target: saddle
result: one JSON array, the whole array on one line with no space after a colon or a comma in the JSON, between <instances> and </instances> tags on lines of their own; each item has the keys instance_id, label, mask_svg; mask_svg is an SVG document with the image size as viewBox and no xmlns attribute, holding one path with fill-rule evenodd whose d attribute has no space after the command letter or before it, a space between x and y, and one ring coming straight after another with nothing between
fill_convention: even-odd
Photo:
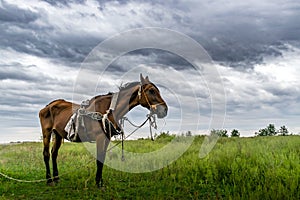
<instances>
[{"instance_id":1,"label":"saddle","mask_svg":"<svg viewBox=\"0 0 300 200\"><path fill-rule=\"evenodd\" d=\"M70 118L70 119L65 127L65 131L69 134L67 134L67 139L72 142L80 142L82 141L79 136L79 130L83 130L84 133L87 133L86 126L85 128L84 118L87 117L91 119L91 120L95 120L99 122L102 126L105 133L108 138L110 138L115 135L118 135L123 133L122 129L119 126L115 127L113 123L108 119L108 115L114 108L116 104L118 97L118 93L115 93L112 98L111 105L109 109L104 115L98 112L90 112L85 109L89 106L89 100L83 101L80 106L80 107Z\"/></svg>"},{"instance_id":2,"label":"saddle","mask_svg":"<svg viewBox=\"0 0 300 200\"><path fill-rule=\"evenodd\" d=\"M85 110L89 105L89 100L87 100L82 102L79 109L71 116L69 121L68 122L65 127L65 131L68 133L67 138L69 141L74 142L81 142L81 140L78 133L79 129L80 126L84 128L85 131L85 126L83 118L83 114L87 111Z\"/></svg>"}]
</instances>

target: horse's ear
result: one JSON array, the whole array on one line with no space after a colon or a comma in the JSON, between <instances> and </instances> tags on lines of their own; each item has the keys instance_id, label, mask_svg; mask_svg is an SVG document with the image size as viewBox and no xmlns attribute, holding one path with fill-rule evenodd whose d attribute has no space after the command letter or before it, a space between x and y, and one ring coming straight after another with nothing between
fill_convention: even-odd
<instances>
[{"instance_id":1,"label":"horse's ear","mask_svg":"<svg viewBox=\"0 0 300 200\"><path fill-rule=\"evenodd\" d=\"M141 73L140 75L140 81L142 85L143 85L149 82L149 79L147 75L145 79Z\"/></svg>"},{"instance_id":2,"label":"horse's ear","mask_svg":"<svg viewBox=\"0 0 300 200\"><path fill-rule=\"evenodd\" d=\"M145 81L150 82L148 76L146 76L145 79Z\"/></svg>"}]
</instances>

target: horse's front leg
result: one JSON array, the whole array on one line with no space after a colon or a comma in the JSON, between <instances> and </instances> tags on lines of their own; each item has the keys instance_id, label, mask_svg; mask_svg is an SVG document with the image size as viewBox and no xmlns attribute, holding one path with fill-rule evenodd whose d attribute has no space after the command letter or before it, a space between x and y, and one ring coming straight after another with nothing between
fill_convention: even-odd
<instances>
[{"instance_id":1,"label":"horse's front leg","mask_svg":"<svg viewBox=\"0 0 300 200\"><path fill-rule=\"evenodd\" d=\"M103 185L102 172L105 159L107 148L109 144L110 140L108 139L104 133L102 133L98 135L96 139L97 157L97 162L96 160L97 168L96 179L96 183L97 187L103 187Z\"/></svg>"}]
</instances>

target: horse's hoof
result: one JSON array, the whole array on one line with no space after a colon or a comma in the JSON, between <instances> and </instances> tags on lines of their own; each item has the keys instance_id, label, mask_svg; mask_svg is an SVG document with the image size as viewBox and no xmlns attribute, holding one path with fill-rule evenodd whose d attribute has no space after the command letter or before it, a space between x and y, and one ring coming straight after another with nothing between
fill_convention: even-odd
<instances>
[{"instance_id":1,"label":"horse's hoof","mask_svg":"<svg viewBox=\"0 0 300 200\"><path fill-rule=\"evenodd\" d=\"M103 179L100 179L100 181L96 181L96 187L100 189L101 188L103 188Z\"/></svg>"},{"instance_id":2,"label":"horse's hoof","mask_svg":"<svg viewBox=\"0 0 300 200\"><path fill-rule=\"evenodd\" d=\"M54 177L53 180L55 183L59 183L60 182L60 178L57 176L58 177Z\"/></svg>"},{"instance_id":3,"label":"horse's hoof","mask_svg":"<svg viewBox=\"0 0 300 200\"><path fill-rule=\"evenodd\" d=\"M104 192L105 191L105 187L102 185L101 187L100 184L96 184L96 187L102 191Z\"/></svg>"},{"instance_id":4,"label":"horse's hoof","mask_svg":"<svg viewBox=\"0 0 300 200\"><path fill-rule=\"evenodd\" d=\"M55 186L55 184L51 179L51 183L48 179L47 184L49 186Z\"/></svg>"}]
</instances>

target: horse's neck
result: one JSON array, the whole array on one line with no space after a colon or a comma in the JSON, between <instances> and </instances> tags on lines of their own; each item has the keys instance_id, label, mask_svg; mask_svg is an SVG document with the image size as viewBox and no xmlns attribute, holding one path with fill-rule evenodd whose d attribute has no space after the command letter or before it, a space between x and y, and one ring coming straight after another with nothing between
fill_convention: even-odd
<instances>
[{"instance_id":1,"label":"horse's neck","mask_svg":"<svg viewBox=\"0 0 300 200\"><path fill-rule=\"evenodd\" d=\"M133 108L138 105L139 105L138 96L139 87L138 85L129 89L121 90L119 96L118 102L115 109L114 113L114 117L118 120L122 118L124 116Z\"/></svg>"}]
</instances>

